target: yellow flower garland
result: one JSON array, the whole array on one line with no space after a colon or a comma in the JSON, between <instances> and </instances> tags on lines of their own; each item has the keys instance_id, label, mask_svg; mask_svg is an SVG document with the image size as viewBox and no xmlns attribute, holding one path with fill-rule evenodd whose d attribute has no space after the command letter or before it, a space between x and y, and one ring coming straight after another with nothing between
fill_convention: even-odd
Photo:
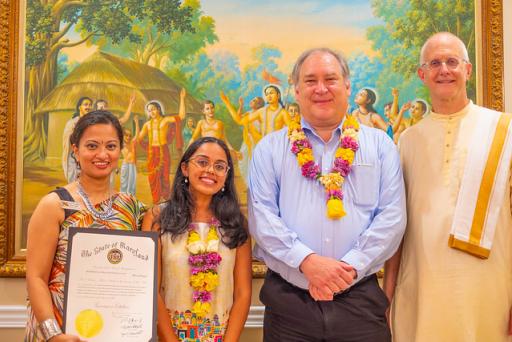
<instances>
[{"instance_id":1,"label":"yellow flower garland","mask_svg":"<svg viewBox=\"0 0 512 342\"><path fill-rule=\"evenodd\" d=\"M330 173L324 175L321 173L320 168L315 162L311 143L303 130L300 122L295 120L289 123L288 130L288 137L292 145L291 150L296 156L302 173L304 177L317 180L321 183L326 192L327 198L327 216L332 219L338 219L346 215L343 204L343 196L342 187L345 177L350 173L352 164L355 158L355 154L359 147L357 137L359 129L359 123L355 117L347 115L342 127L342 133L340 139L340 146L336 149L334 165Z\"/></svg>"}]
</instances>

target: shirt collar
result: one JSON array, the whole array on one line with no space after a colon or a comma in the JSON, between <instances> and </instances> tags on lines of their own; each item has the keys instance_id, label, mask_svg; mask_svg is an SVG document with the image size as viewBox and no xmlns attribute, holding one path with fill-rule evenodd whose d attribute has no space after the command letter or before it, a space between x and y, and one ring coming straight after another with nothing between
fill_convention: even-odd
<instances>
[{"instance_id":1,"label":"shirt collar","mask_svg":"<svg viewBox=\"0 0 512 342\"><path fill-rule=\"evenodd\" d=\"M310 134L314 136L320 140L321 141L325 143L331 142L334 139L339 139L339 138L341 134L343 123L345 121L346 115L345 115L339 125L335 128L330 140L328 142L324 142L322 139L315 131L311 126L304 118L305 117L301 117L301 125L303 129L306 134Z\"/></svg>"}]
</instances>

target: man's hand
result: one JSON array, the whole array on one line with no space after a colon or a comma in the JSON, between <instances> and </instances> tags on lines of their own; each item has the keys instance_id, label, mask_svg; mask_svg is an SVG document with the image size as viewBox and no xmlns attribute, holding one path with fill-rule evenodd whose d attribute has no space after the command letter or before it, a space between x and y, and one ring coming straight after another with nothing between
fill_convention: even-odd
<instances>
[{"instance_id":1,"label":"man's hand","mask_svg":"<svg viewBox=\"0 0 512 342\"><path fill-rule=\"evenodd\" d=\"M316 254L309 254L303 261L300 266L300 270L304 273L309 282L309 291L312 297L316 300L332 300L335 293L345 290L350 286L357 275L355 269L351 266L347 264L328 257L320 256Z\"/></svg>"}]
</instances>

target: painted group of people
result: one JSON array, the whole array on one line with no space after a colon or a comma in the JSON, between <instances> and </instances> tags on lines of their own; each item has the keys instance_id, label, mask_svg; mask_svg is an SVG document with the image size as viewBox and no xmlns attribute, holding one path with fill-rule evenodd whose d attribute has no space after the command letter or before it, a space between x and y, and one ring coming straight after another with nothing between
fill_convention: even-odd
<instances>
[{"instance_id":1,"label":"painted group of people","mask_svg":"<svg viewBox=\"0 0 512 342\"><path fill-rule=\"evenodd\" d=\"M383 129L372 129L347 112L351 88L349 67L344 57L326 47L307 50L296 61L291 75L300 109L300 120L289 121L285 129L276 130L267 120L277 109L253 106L246 116L221 97L248 137L253 133L245 123L260 120L260 140L250 146L252 153L249 172L248 220L241 211L235 188L232 153L222 137L202 137L192 141L178 163L169 199L149 210L131 194L112 192L109 179L123 148L123 133L118 119L106 111L95 111L82 116L75 125L69 141L80 172L78 179L42 198L29 223L27 251L27 284L29 296L29 317L26 340L79 341L79 337L62 334L62 308L68 226L159 231L158 332L161 341L238 341L249 311L251 292L251 237L255 240L254 255L269 267L259 297L265 307L263 335L264 341L510 341L512 296L512 219L511 198L512 116L480 107L467 98L466 85L473 69L462 40L445 31L431 36L424 44L419 57L418 76L430 91L432 113L401 133L398 148ZM193 338L189 334L190 326L207 324L210 328ZM384 289L379 286L376 274L385 264ZM206 118L195 128L205 132L214 123ZM162 128L161 120L154 124L145 123L146 133ZM189 266L187 260L194 256L211 260ZM153 132L150 142L160 143ZM212 117L213 102L206 112Z\"/></svg>"},{"instance_id":2,"label":"painted group of people","mask_svg":"<svg viewBox=\"0 0 512 342\"><path fill-rule=\"evenodd\" d=\"M428 105L423 99L417 99L411 102L406 102L399 109L399 103L398 101L399 93L398 89L394 88L392 90L393 101L384 105L384 116L379 115L374 107L377 100L376 92L370 88L361 88L354 99L357 108L352 111L352 115L356 116L363 125L378 128L384 131L397 143L400 135L404 130L419 122L428 112ZM406 113L409 109L410 115L406 119Z\"/></svg>"},{"instance_id":3,"label":"painted group of people","mask_svg":"<svg viewBox=\"0 0 512 342\"><path fill-rule=\"evenodd\" d=\"M176 145L179 149L183 147L183 142L180 132L180 125L185 116L185 102L186 92L183 88L180 94L180 102L178 115L166 116L161 102L156 100L149 101L145 106L148 119L141 128L138 115L133 115L133 122L134 130L127 128L123 128L124 143L122 151L122 162L120 168L120 191L135 195L137 182L136 151L137 146L141 145L147 153L147 163L148 177L153 203L158 203L169 198L170 192L170 184L169 180L170 162L169 145L172 139L176 138ZM93 110L108 110L108 104L106 100L97 100L93 105L93 100L88 97L82 97L77 101L76 110L71 119L66 123L63 134L63 148L62 165L65 177L68 182L76 181L80 166L74 158L69 140L78 119ZM125 113L118 120L122 126L129 122L136 97L132 95ZM111 182L115 181L112 176Z\"/></svg>"},{"instance_id":4,"label":"painted group of people","mask_svg":"<svg viewBox=\"0 0 512 342\"><path fill-rule=\"evenodd\" d=\"M282 128L294 115L298 114L298 105L294 103L288 104L289 114L282 102L280 89L274 85L270 85L264 88L267 103L260 97L254 98L250 103L251 111L243 113L243 100L236 112L226 96L221 91L221 98L237 124L243 126L243 143L240 152L236 151L228 141L224 123L215 117L215 105L213 101L207 100L203 102L202 114L205 116L195 124L193 117L188 117L182 126L186 113L185 100L186 92L183 88L180 94L180 101L178 115L166 115L162 103L157 100L149 101L145 106L148 119L141 128L138 116L133 117L135 131L124 129L124 146L122 152L122 163L120 169L120 191L136 194L137 173L136 160L136 147L141 144L147 154L147 162L148 180L153 203L159 203L169 198L171 189L170 185L171 157L169 150L170 143L175 140L178 153L181 157L183 146L187 147L200 137L214 137L224 141L235 158L239 160L238 166L243 177L247 180L248 167L253 148L266 133ZM69 142L69 137L79 117L93 110L108 110L108 102L102 99L95 101L93 107L93 100L88 97L82 97L77 102L75 115L66 123L63 135L63 150L62 165L66 179L70 182L76 179L78 173ZM118 119L123 126L129 122L135 99L132 95L127 109L123 116Z\"/></svg>"}]
</instances>

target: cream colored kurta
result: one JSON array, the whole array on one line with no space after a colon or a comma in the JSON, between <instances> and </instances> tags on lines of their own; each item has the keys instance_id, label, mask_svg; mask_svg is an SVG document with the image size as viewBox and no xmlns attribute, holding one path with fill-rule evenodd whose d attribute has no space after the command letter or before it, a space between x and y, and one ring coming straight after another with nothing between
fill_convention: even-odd
<instances>
[{"instance_id":1,"label":"cream colored kurta","mask_svg":"<svg viewBox=\"0 0 512 342\"><path fill-rule=\"evenodd\" d=\"M512 221L510 197L510 190L506 191L506 196L501 209L490 257L484 260L448 246L448 240L464 166L471 140L476 127L476 118L479 114L479 107L471 103L460 112L449 115L432 114L403 133L399 143L407 194L408 223L403 246L402 258L392 308L392 328L395 342L423 341L434 342L512 341L507 335L509 312L512 305Z\"/></svg>"},{"instance_id":2,"label":"cream colored kurta","mask_svg":"<svg viewBox=\"0 0 512 342\"><path fill-rule=\"evenodd\" d=\"M207 317L200 319L191 313L193 302L193 288L189 285L190 269L188 262L189 253L186 247L188 234L183 234L173 241L170 234L167 233L161 236L162 250L162 286L163 298L169 313L175 331L181 341L187 341L216 342L224 335L233 301L234 279L233 275L236 253L236 249L230 249L220 242L218 252L221 256L222 260L218 268L219 280L219 286L213 291L212 310ZM208 223L197 223L197 231L205 242L209 228ZM218 236L221 237L221 231Z\"/></svg>"}]
</instances>

